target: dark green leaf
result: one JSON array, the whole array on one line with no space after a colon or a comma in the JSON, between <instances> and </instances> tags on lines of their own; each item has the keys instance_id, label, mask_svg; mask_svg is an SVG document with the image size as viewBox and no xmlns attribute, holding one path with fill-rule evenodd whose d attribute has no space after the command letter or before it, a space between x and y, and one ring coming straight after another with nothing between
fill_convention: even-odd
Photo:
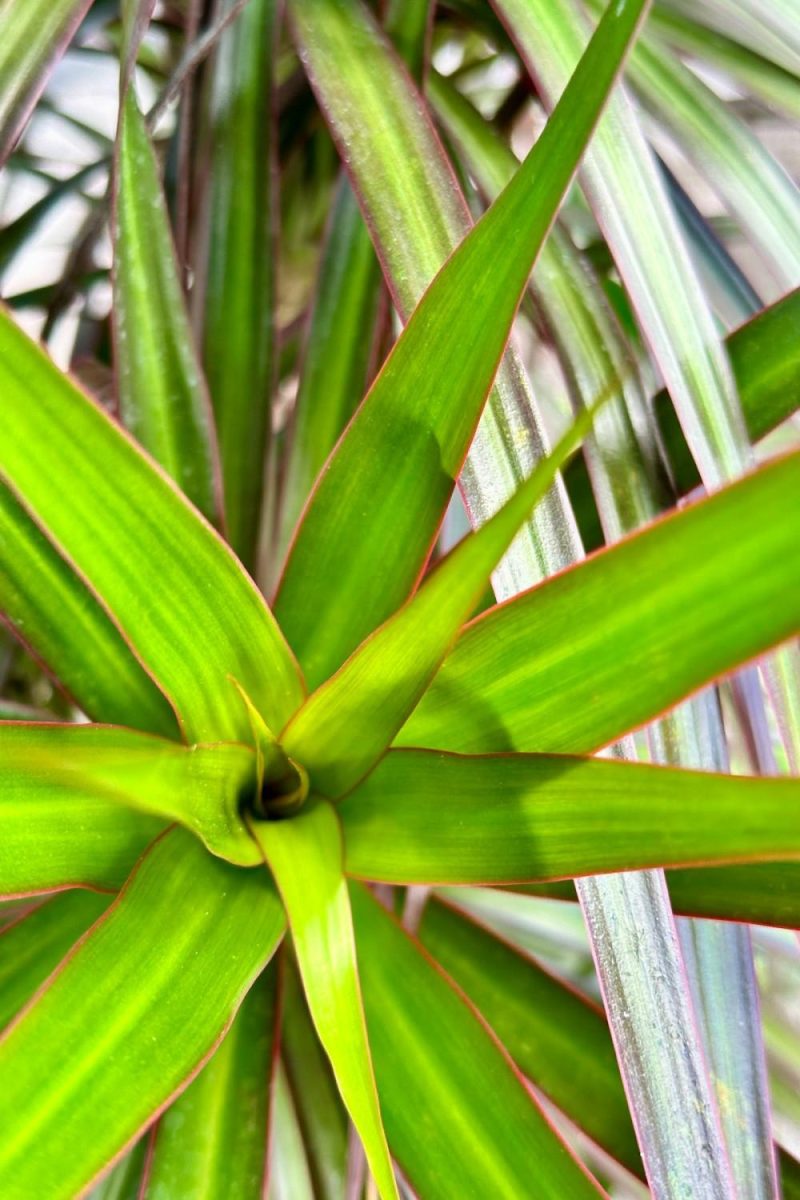
<instances>
[{"instance_id":1,"label":"dark green leaf","mask_svg":"<svg viewBox=\"0 0 800 1200\"><path fill-rule=\"evenodd\" d=\"M419 930L423 945L479 1009L526 1076L608 1153L637 1174L642 1173L641 1160L608 1027L603 1011L535 963L440 901L427 903Z\"/></svg>"}]
</instances>

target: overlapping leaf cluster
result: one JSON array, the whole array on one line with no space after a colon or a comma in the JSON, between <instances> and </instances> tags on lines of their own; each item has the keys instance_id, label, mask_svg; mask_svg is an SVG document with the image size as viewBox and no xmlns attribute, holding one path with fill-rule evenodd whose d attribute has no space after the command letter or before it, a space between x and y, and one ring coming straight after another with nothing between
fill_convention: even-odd
<instances>
[{"instance_id":1,"label":"overlapping leaf cluster","mask_svg":"<svg viewBox=\"0 0 800 1200\"><path fill-rule=\"evenodd\" d=\"M495 16L458 3L443 18L473 24L485 41L503 49L503 22L553 111L521 166L459 89L431 70L428 108L390 46L389 34L417 75L427 14L420 5L390 4L384 32L358 0L290 0L287 23L304 72L288 75L273 0L222 0L206 39L211 58L185 99L173 143L191 203L178 185L170 208L135 77L153 4L122 4L120 115L110 177L90 232L109 218L116 411L112 416L21 329L11 309L0 311L0 603L11 631L59 684L70 708L39 713L4 702L0 727L0 895L24 903L0 937L0 1195L344 1196L350 1120L379 1196L556 1198L605 1194L547 1117L519 1072L656 1195L683 1194L661 1182L654 1135L642 1136L643 1168L604 1014L571 988L436 898L428 900L416 935L414 885L472 885L572 894L570 880L667 867L677 910L743 921L797 924L797 903L778 896L800 878L800 780L727 772L684 748L626 762L626 738L713 681L787 642L800 630L800 451L791 448L754 469L750 441L756 441L794 412L800 379L799 294L791 292L728 339L731 368L702 296L697 313L666 311L664 296L688 286L684 261L667 262L672 216L663 226L655 170L617 79L633 44L630 80L700 155L718 148L718 183L788 289L794 279L793 217L800 202L773 164L746 178L733 161L750 142L719 101L698 101L701 83L673 56L659 57L660 15L640 34L645 0L619 0L602 17L584 52L568 16L503 0ZM286 129L309 156L307 137L329 149L321 109L359 198L343 177L338 184L290 429L272 428L279 374L274 238L278 203L272 161L280 154L287 182L297 168ZM68 0L8 12L6 49L0 53L0 149L9 153L60 52L90 6ZM514 347L506 345L530 282L539 317L571 371L577 416L551 452ZM669 391L648 399L632 326L629 334L603 296L566 225L550 232L577 168L623 278L608 281L624 321L631 301ZM708 1087L708 1125L730 1146L730 1195L749 1171L771 1187L771 1132L740 1155ZM776 712L789 760L796 749L791 646L770 662ZM431 122L432 109L474 184L493 202L474 226ZM476 528L431 565L458 481ZM652 207L652 242L621 250L638 187ZM710 1147L708 1173L691 1164L691 1138L664 1151L718 1189L726 1150ZM44 210L1 233L9 256ZM390 343L382 276L405 329ZM583 532L609 544L585 562L572 501ZM742 676L743 719L752 732L753 677ZM292 213L284 213L285 259L297 249ZM700 474L712 493L677 506ZM274 128L271 104L282 86L285 122ZM676 39L705 28L677 16ZM490 578L505 604L485 603ZM627 179L628 195L612 196L610 183Z\"/></svg>"}]
</instances>

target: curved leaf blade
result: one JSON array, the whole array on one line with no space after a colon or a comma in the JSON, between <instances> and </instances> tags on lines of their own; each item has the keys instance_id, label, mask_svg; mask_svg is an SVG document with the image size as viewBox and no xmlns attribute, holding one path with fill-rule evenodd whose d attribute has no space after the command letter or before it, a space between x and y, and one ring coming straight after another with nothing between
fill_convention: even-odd
<instances>
[{"instance_id":1,"label":"curved leaf blade","mask_svg":"<svg viewBox=\"0 0 800 1200\"><path fill-rule=\"evenodd\" d=\"M144 119L139 110L132 86L122 100L116 156L114 220L113 317L117 387L121 417L137 441L148 450L202 513L212 522L219 522L223 510L215 468L216 447L210 404L193 342L157 162Z\"/></svg>"},{"instance_id":2,"label":"curved leaf blade","mask_svg":"<svg viewBox=\"0 0 800 1200\"><path fill-rule=\"evenodd\" d=\"M264 872L240 872L210 855L191 835L177 829L164 835L149 852L116 901L0 1041L0 1105L4 1135L0 1158L0 1175L7 1200L24 1200L36 1194L66 1200L87 1186L181 1088L216 1047L248 989L274 952L285 928L282 908ZM136 970L137 989L129 990L131 971Z\"/></svg>"},{"instance_id":3,"label":"curved leaf blade","mask_svg":"<svg viewBox=\"0 0 800 1200\"><path fill-rule=\"evenodd\" d=\"M4 0L0 7L0 25L4 31L0 50L0 163L4 162L19 135L30 112L46 82L49 72L66 47L83 16L90 6L91 0L30 0L21 5L15 0Z\"/></svg>"},{"instance_id":4,"label":"curved leaf blade","mask_svg":"<svg viewBox=\"0 0 800 1200\"><path fill-rule=\"evenodd\" d=\"M314 788L334 800L349 791L378 761L425 690L490 581L491 574L532 509L551 487L558 471L588 431L601 400L593 410L585 410L547 458L541 462L513 497L480 529L467 535L423 582L412 598L353 653L338 672L307 699L280 738L289 757L304 764Z\"/></svg>"},{"instance_id":5,"label":"curved leaf blade","mask_svg":"<svg viewBox=\"0 0 800 1200\"><path fill-rule=\"evenodd\" d=\"M415 1191L438 1200L459 1200L469 1195L514 1197L519 1200L576 1200L603 1195L550 1126L498 1044L461 995L362 886L351 886L351 901L361 960L361 973L367 1019L385 1122L392 1149Z\"/></svg>"},{"instance_id":6,"label":"curved leaf blade","mask_svg":"<svg viewBox=\"0 0 800 1200\"><path fill-rule=\"evenodd\" d=\"M138 1195L144 1200L172 1196L189 1200L249 1200L264 1194L267 1171L267 1152L269 1132L270 1085L275 1050L276 974L271 967L253 984L217 1051L188 1088L174 1101L155 1127L145 1183Z\"/></svg>"},{"instance_id":7,"label":"curved leaf blade","mask_svg":"<svg viewBox=\"0 0 800 1200\"><path fill-rule=\"evenodd\" d=\"M61 825L73 835L65 845L90 847L100 834L92 822L95 814L102 825L114 824L113 809L129 809L167 821L180 821L203 841L211 852L242 865L257 865L262 859L239 814L242 797L255 781L255 757L248 747L234 744L188 746L121 728L83 725L5 723L0 726L0 763L5 781L0 802L7 837L3 844L0 889L9 890L21 871L45 870L40 886L44 886L48 862L59 863ZM123 816L118 824L121 831L131 828Z\"/></svg>"},{"instance_id":8,"label":"curved leaf blade","mask_svg":"<svg viewBox=\"0 0 800 1200\"><path fill-rule=\"evenodd\" d=\"M325 679L357 644L407 598L428 555L505 346L528 275L641 18L643 0L610 7L586 55L543 134L512 181L447 262L422 299L317 484L292 547L275 601L276 613L313 686ZM377 561L381 563L381 580L374 579Z\"/></svg>"},{"instance_id":9,"label":"curved leaf blade","mask_svg":"<svg viewBox=\"0 0 800 1200\"><path fill-rule=\"evenodd\" d=\"M741 472L748 463L743 456L746 434L732 378L714 323L681 237L654 160L624 89L618 89L599 123L595 138L581 165L581 180L615 261L707 486L715 486ZM549 108L556 103L583 52L590 27L570 0L494 0L494 7L507 26Z\"/></svg>"},{"instance_id":10,"label":"curved leaf blade","mask_svg":"<svg viewBox=\"0 0 800 1200\"><path fill-rule=\"evenodd\" d=\"M31 913L2 930L0 937L0 1029L20 1011L81 936L109 907L111 897L77 889L47 899Z\"/></svg>"},{"instance_id":11,"label":"curved leaf blade","mask_svg":"<svg viewBox=\"0 0 800 1200\"><path fill-rule=\"evenodd\" d=\"M244 707L227 677L232 674L242 683L270 727L280 729L302 700L303 690L297 666L268 608L234 557L146 457L137 451L113 422L19 330L5 312L0 312L0 378L5 399L0 414L0 472L105 604L139 657L172 701L188 741L248 738L248 724ZM154 595L170 596L172 604L153 605ZM55 430L69 430L69 436L53 437Z\"/></svg>"},{"instance_id":12,"label":"curved leaf blade","mask_svg":"<svg viewBox=\"0 0 800 1200\"><path fill-rule=\"evenodd\" d=\"M120 633L100 604L7 488L0 483L0 608L14 631L55 676L89 717L174 737L179 733L175 716L166 699L139 664Z\"/></svg>"},{"instance_id":13,"label":"curved leaf blade","mask_svg":"<svg viewBox=\"0 0 800 1200\"><path fill-rule=\"evenodd\" d=\"M521 751L587 753L654 717L707 682L796 633L800 622L800 562L795 551L800 517L800 453L777 460L712 496L660 521L470 623L397 740L397 744L471 752ZM578 612L594 614L591 622L579 622L580 637L575 637Z\"/></svg>"},{"instance_id":14,"label":"curved leaf blade","mask_svg":"<svg viewBox=\"0 0 800 1200\"><path fill-rule=\"evenodd\" d=\"M317 1032L333 1067L340 1093L363 1142L365 1153L382 1200L397 1200L398 1194L381 1118L365 1024L348 891L342 868L342 839L338 820L332 806L324 800L313 802L291 820L251 824L282 897L286 909L307 1001Z\"/></svg>"},{"instance_id":15,"label":"curved leaf blade","mask_svg":"<svg viewBox=\"0 0 800 1200\"><path fill-rule=\"evenodd\" d=\"M788 859L800 854L800 780L738 777L613 760L540 755L458 756L431 751L395 750L339 806L345 837L345 865L349 875L389 883L486 884L540 881L666 866L745 860Z\"/></svg>"},{"instance_id":16,"label":"curved leaf blade","mask_svg":"<svg viewBox=\"0 0 800 1200\"><path fill-rule=\"evenodd\" d=\"M440 901L432 900L425 907L418 932L422 944L483 1014L524 1074L608 1153L639 1176L643 1174L642 1163L608 1027L603 1010L493 934Z\"/></svg>"}]
</instances>

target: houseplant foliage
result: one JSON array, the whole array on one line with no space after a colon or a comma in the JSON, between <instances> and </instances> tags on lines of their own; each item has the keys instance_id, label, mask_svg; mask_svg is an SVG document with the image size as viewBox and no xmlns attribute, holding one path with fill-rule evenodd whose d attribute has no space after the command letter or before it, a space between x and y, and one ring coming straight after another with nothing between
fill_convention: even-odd
<instances>
[{"instance_id":1,"label":"houseplant foliage","mask_svg":"<svg viewBox=\"0 0 800 1200\"><path fill-rule=\"evenodd\" d=\"M583 1197L636 1194L638 1177L660 1198L798 1195L788 1116L772 1127L748 922L788 929L798 926L800 697L795 640L800 626L800 450L793 421L800 384L800 195L758 137L758 113L786 122L800 114L800 32L787 5L609 4L392 0L385 11L338 0L219 0L219 4L0 0L0 150L10 184L37 182L0 231L0 603L7 626L0 705L0 1194L9 1200L93 1197ZM524 954L502 913L543 921L551 950L578 890L594 955L596 980ZM727 250L730 226L703 218L676 177L662 175L644 133L705 170L773 302L767 306ZM113 139L59 102L59 72L79 58L116 66L119 106ZM55 277L21 288L14 278L63 204L72 215L71 243ZM61 121L85 156L65 178L36 147L42 121ZM796 1070L796 1049L767 1004L771 1055ZM512 334L550 364L533 393Z\"/></svg>"}]
</instances>

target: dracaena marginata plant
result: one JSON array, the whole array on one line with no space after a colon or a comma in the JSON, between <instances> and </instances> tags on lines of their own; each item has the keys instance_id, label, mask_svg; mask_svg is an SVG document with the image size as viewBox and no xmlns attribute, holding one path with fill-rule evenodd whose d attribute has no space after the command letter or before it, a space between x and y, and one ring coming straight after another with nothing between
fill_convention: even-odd
<instances>
[{"instance_id":1,"label":"dracaena marginata plant","mask_svg":"<svg viewBox=\"0 0 800 1200\"><path fill-rule=\"evenodd\" d=\"M800 450L791 424L800 384L800 198L739 107L707 83L713 71L785 121L800 115L800 33L787 4L662 6L645 19L646 0L575 6L571 0L391 1L380 14L354 0L225 0L214 3L0 0L0 145L13 202L0 238L0 604L8 627L0 683L0 1195L5 1200L135 1197L151 1200L572 1198L640 1195L645 1179L657 1200L758 1200L798 1194L798 1165L774 1141L793 1137L789 1099L772 1125L748 921L788 929L800 923L800 706L795 639L800 627ZM645 135L656 131L708 175L774 293L768 308L677 178L658 165ZM57 86L71 61L78 96L97 61L118 69L118 118L105 132ZM66 204L75 232L56 278L18 282L51 218ZM791 1024L768 993L764 1008L771 1064L797 1072ZM76 170L53 173L39 133L48 119L84 152ZM523 334L530 362L549 356L535 400L511 332ZM569 966L579 898L594 958Z\"/></svg>"}]
</instances>

